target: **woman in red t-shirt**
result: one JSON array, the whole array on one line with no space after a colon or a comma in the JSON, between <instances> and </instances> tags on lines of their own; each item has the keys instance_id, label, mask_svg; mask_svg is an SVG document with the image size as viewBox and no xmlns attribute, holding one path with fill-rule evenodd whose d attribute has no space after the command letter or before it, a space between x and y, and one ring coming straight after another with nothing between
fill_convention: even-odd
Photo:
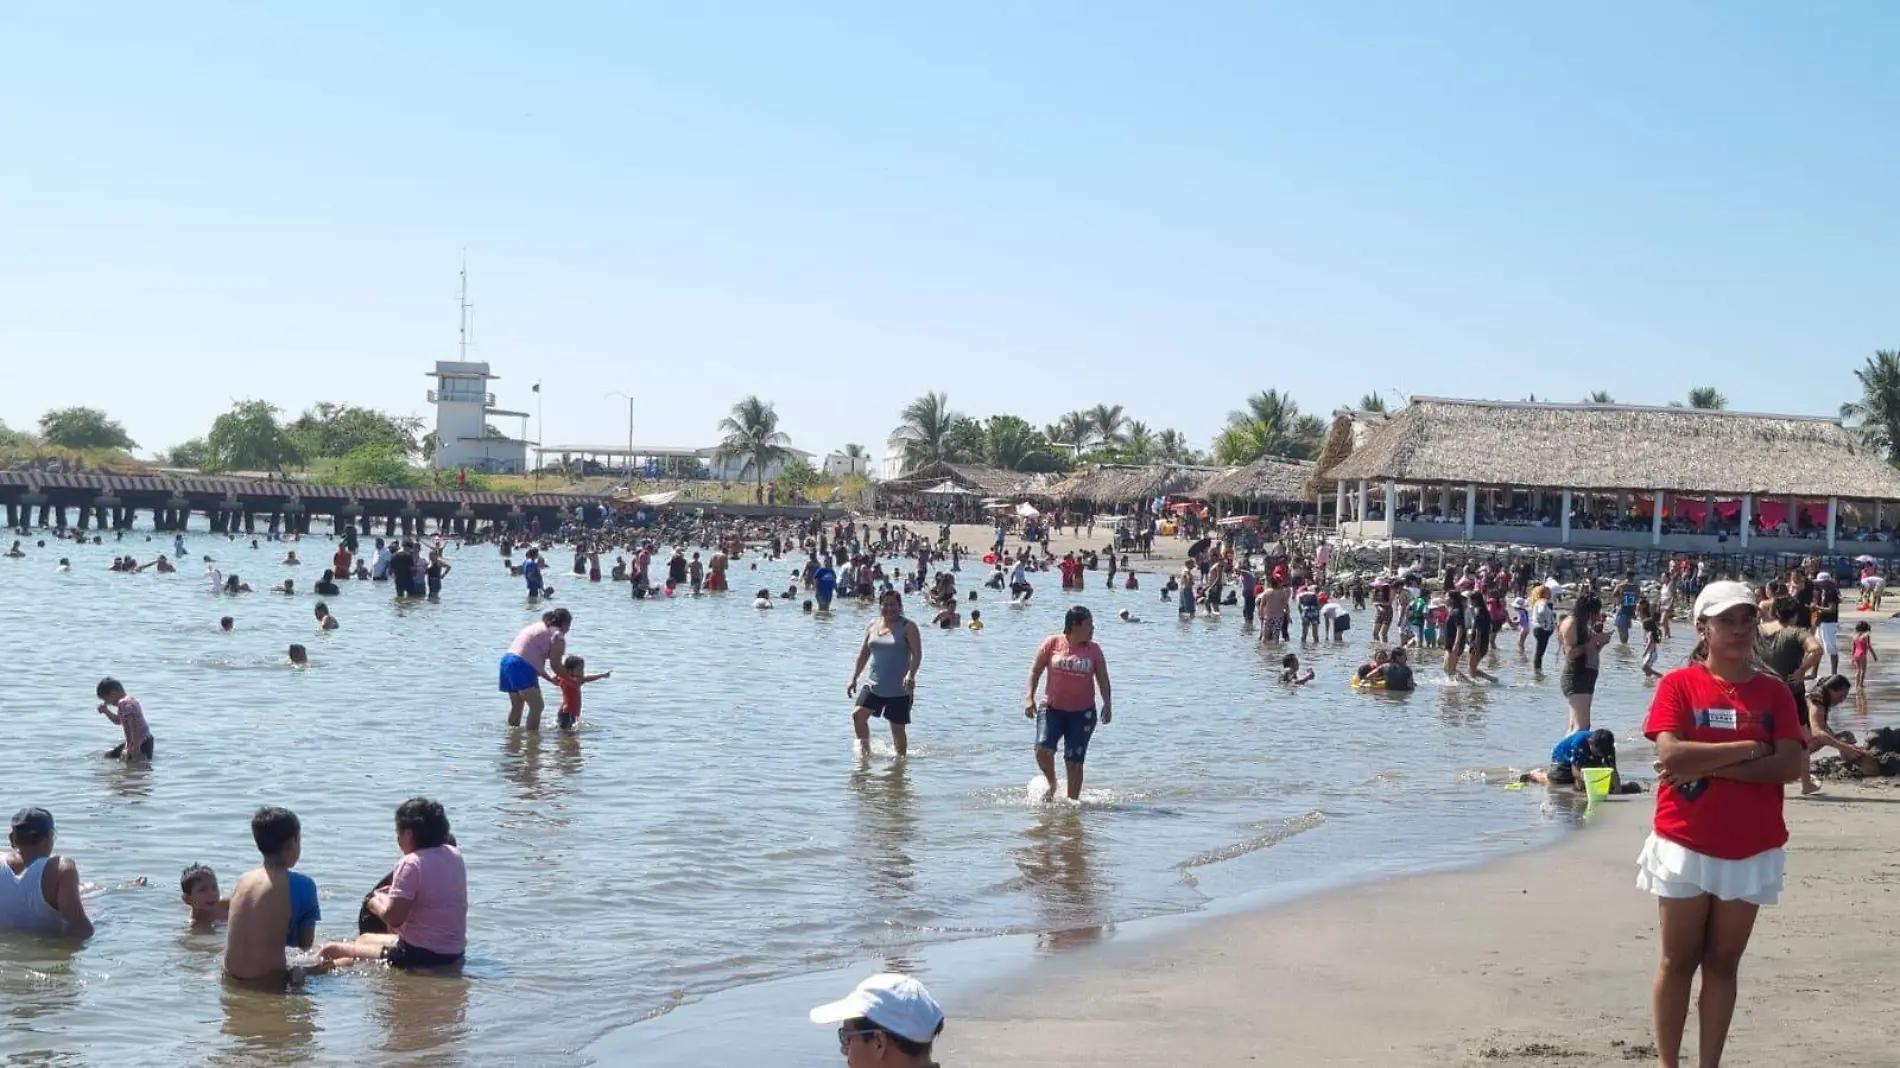
<instances>
[{"instance_id":1,"label":"woman in red t-shirt","mask_svg":"<svg viewBox=\"0 0 1900 1068\"><path fill-rule=\"evenodd\" d=\"M1798 712L1788 686L1774 675L1756 671L1754 651L1758 611L1753 591L1741 582L1711 582L1697 597L1693 614L1700 641L1690 665L1667 674L1659 683L1643 730L1659 751L1654 827L1640 855L1637 885L1660 898L1661 958L1652 991L1652 1013L1661 1064L1677 1065L1695 973L1701 971L1700 1038L1702 1064L1718 1064L1735 1008L1738 968L1760 906L1776 904L1782 885L1786 831L1783 814L1783 785L1800 778L1807 759Z\"/></svg>"}]
</instances>

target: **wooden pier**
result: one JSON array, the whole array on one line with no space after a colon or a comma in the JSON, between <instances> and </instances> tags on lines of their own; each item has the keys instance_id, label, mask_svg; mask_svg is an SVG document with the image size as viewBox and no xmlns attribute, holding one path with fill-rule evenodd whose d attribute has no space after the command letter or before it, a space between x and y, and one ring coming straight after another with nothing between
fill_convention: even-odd
<instances>
[{"instance_id":1,"label":"wooden pier","mask_svg":"<svg viewBox=\"0 0 1900 1068\"><path fill-rule=\"evenodd\" d=\"M427 533L430 519L438 532L471 533L484 528L522 528L535 518L548 529L579 512L585 522L597 523L610 504L607 498L553 493L511 494L453 489L419 489L311 484L288 481L206 477L130 476L13 471L0 471L0 500L8 529L51 528L130 530L137 512L151 512L155 531L183 530L192 513L205 514L213 531L221 533L308 533L313 518L329 516L337 530L355 524L363 535L375 533L379 522L385 535Z\"/></svg>"}]
</instances>

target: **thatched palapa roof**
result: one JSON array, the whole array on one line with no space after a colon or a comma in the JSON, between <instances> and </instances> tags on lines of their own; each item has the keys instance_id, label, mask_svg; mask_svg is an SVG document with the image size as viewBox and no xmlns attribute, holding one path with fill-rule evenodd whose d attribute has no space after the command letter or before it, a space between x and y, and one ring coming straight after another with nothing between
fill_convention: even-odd
<instances>
[{"instance_id":1,"label":"thatched palapa roof","mask_svg":"<svg viewBox=\"0 0 1900 1068\"><path fill-rule=\"evenodd\" d=\"M1321 468L1325 482L1365 480L1584 490L1659 490L1692 494L1731 494L1900 500L1900 473L1835 420L1814 417L1741 413L1685 408L1500 402L1420 397L1394 415L1334 466Z\"/></svg>"},{"instance_id":2,"label":"thatched palapa roof","mask_svg":"<svg viewBox=\"0 0 1900 1068\"><path fill-rule=\"evenodd\" d=\"M1225 469L1184 465L1141 465L1099 464L1085 471L1080 471L1050 489L1051 496L1062 499L1083 500L1095 503L1132 504L1166 494L1200 496L1200 487Z\"/></svg>"},{"instance_id":3,"label":"thatched palapa roof","mask_svg":"<svg viewBox=\"0 0 1900 1068\"><path fill-rule=\"evenodd\" d=\"M879 487L886 492L916 494L949 481L988 497L1011 497L1016 496L1047 497L1053 479L1048 475L1012 471L981 464L954 463L940 461L906 472L903 476L882 482Z\"/></svg>"},{"instance_id":4,"label":"thatched palapa roof","mask_svg":"<svg viewBox=\"0 0 1900 1068\"><path fill-rule=\"evenodd\" d=\"M1296 503L1311 499L1310 483L1317 471L1316 462L1275 457L1266 457L1241 467L1230 469L1210 479L1200 487L1200 493L1210 499L1223 498L1254 502Z\"/></svg>"}]
</instances>

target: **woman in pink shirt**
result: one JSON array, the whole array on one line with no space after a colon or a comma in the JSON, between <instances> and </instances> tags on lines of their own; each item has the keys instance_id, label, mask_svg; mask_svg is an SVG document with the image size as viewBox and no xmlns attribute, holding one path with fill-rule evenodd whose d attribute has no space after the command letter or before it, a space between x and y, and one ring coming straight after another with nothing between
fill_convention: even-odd
<instances>
[{"instance_id":1,"label":"woman in pink shirt","mask_svg":"<svg viewBox=\"0 0 1900 1068\"><path fill-rule=\"evenodd\" d=\"M1048 786L1044 798L1053 797L1056 786L1053 757L1059 744L1063 751L1067 781L1067 795L1072 801L1080 798L1084 774L1083 766L1090 738L1097 724L1096 689L1100 688L1100 723L1107 726L1112 720L1110 681L1102 648L1093 641L1093 620L1088 608L1077 605L1066 612L1063 633L1046 638L1039 647L1031 667L1024 713L1037 722L1036 760ZM1044 703L1039 710L1035 692L1046 671L1048 680Z\"/></svg>"},{"instance_id":2,"label":"woman in pink shirt","mask_svg":"<svg viewBox=\"0 0 1900 1068\"><path fill-rule=\"evenodd\" d=\"M561 665L565 656L565 636L571 627L572 617L568 609L562 608L543 613L541 622L530 625L519 632L500 661L499 689L510 698L509 727L520 727L524 706L528 711L527 729L537 731L544 708L544 699L539 686L540 679L556 682L551 665Z\"/></svg>"},{"instance_id":3,"label":"woman in pink shirt","mask_svg":"<svg viewBox=\"0 0 1900 1068\"><path fill-rule=\"evenodd\" d=\"M439 968L459 965L465 955L468 905L466 870L442 805L420 796L405 802L396 811L397 842L403 853L386 886L377 888L365 902L365 909L388 933L363 933L354 943L327 943L320 952L325 960L381 959L398 968Z\"/></svg>"}]
</instances>

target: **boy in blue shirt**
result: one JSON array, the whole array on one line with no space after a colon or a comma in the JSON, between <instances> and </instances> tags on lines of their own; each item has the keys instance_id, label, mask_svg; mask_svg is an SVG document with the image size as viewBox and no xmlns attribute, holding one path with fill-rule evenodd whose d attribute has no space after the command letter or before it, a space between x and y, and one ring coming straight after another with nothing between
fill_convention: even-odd
<instances>
[{"instance_id":1,"label":"boy in blue shirt","mask_svg":"<svg viewBox=\"0 0 1900 1068\"><path fill-rule=\"evenodd\" d=\"M1581 771L1585 768L1609 768L1612 772L1610 794L1623 792L1620 777L1616 770L1615 738L1611 730L1598 728L1594 730L1580 730L1566 736L1553 747L1549 770L1534 770L1523 775L1520 781L1548 786L1570 785L1582 792L1585 786Z\"/></svg>"}]
</instances>

